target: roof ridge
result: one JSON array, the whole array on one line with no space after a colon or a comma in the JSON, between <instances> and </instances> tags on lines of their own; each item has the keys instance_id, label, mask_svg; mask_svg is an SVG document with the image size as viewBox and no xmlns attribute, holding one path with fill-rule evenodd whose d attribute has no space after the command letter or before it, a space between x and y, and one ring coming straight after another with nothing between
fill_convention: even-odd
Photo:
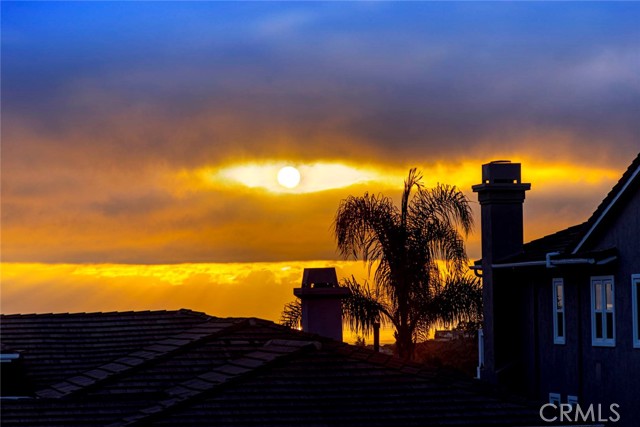
<instances>
[{"instance_id":1,"label":"roof ridge","mask_svg":"<svg viewBox=\"0 0 640 427\"><path fill-rule=\"evenodd\" d=\"M371 363L383 368L395 370L404 373L426 377L434 378L437 374L436 370L415 361L411 361L403 360L396 356L373 350L373 349L336 341L332 343L335 347L337 353L348 357L360 360L364 362Z\"/></svg>"},{"instance_id":2,"label":"roof ridge","mask_svg":"<svg viewBox=\"0 0 640 427\"><path fill-rule=\"evenodd\" d=\"M81 312L53 312L31 313L10 313L8 314L0 313L0 318L18 317L59 316L104 315L140 314L169 314L173 313L178 314L196 315L198 317L208 318L213 319L218 317L212 316L206 313L185 308L179 308L181 309L169 310L160 309L156 310L126 310Z\"/></svg>"},{"instance_id":3,"label":"roof ridge","mask_svg":"<svg viewBox=\"0 0 640 427\"><path fill-rule=\"evenodd\" d=\"M64 380L40 390L35 393L39 398L61 398L98 384L149 364L168 356L186 347L245 326L251 323L251 319L220 319L228 322L215 321L217 318L212 318L207 321L168 337L155 342L133 352L117 358L107 363L72 376Z\"/></svg>"},{"instance_id":4,"label":"roof ridge","mask_svg":"<svg viewBox=\"0 0 640 427\"><path fill-rule=\"evenodd\" d=\"M317 334L296 330L269 320L258 318L251 318L255 321L267 325L288 330L297 338L296 341L306 340L320 343L325 348L335 348L338 353L346 356L351 357L375 364L381 367L398 370L403 372L408 373L431 377L435 376L435 370L417 362L413 361L405 361L396 356L373 350L372 348L363 347L355 345L342 341L337 341Z\"/></svg>"},{"instance_id":5,"label":"roof ridge","mask_svg":"<svg viewBox=\"0 0 640 427\"><path fill-rule=\"evenodd\" d=\"M171 397L160 401L155 405L141 409L136 413L106 427L131 427L145 421L177 406L185 403L202 395L248 375L284 359L313 349L320 350L323 344L316 341L273 339L266 342L261 348L250 352L195 377L182 382L164 391Z\"/></svg>"}]
</instances>

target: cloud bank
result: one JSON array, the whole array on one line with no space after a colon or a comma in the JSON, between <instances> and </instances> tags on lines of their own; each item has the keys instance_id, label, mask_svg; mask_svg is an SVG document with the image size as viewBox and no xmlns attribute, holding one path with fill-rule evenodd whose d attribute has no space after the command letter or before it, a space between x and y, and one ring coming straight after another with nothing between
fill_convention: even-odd
<instances>
[{"instance_id":1,"label":"cloud bank","mask_svg":"<svg viewBox=\"0 0 640 427\"><path fill-rule=\"evenodd\" d=\"M522 161L525 175L531 170L533 188L526 203L529 239L585 220L638 151L640 96L640 31L637 27L640 5L632 3L313 3L38 3L2 2L2 249L4 262L99 262L124 263L237 262L331 259L336 257L330 226L338 202L347 195L381 191L395 196L401 189L402 172L415 165L423 169L428 183L449 182L466 190L479 179L481 163L501 157ZM180 178L204 169L219 172L232 165L245 165L272 159L284 162L349 164L399 177L397 183L356 184L313 193L280 195L249 188L186 182ZM477 236L471 236L471 256L478 256Z\"/></svg>"}]
</instances>

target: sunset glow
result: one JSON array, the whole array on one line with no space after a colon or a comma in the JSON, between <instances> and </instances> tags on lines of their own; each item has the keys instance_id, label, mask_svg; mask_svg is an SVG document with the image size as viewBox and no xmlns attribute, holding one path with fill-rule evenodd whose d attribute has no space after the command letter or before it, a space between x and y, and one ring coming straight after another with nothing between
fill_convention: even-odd
<instances>
[{"instance_id":1,"label":"sunset glow","mask_svg":"<svg viewBox=\"0 0 640 427\"><path fill-rule=\"evenodd\" d=\"M278 322L284 304L293 300L293 287L300 287L303 268L335 267L340 277L354 276L363 281L366 277L366 266L360 262L346 261L293 261L277 263L214 263L155 265L89 264L85 265L69 264L9 263L2 264L2 313L115 311L140 310L169 310L187 307L222 317L257 317ZM393 342L391 330L383 330L383 342ZM355 341L355 335L345 333L346 338L351 342Z\"/></svg>"},{"instance_id":2,"label":"sunset glow","mask_svg":"<svg viewBox=\"0 0 640 427\"><path fill-rule=\"evenodd\" d=\"M463 2L2 2L2 312L115 310L188 307L216 315L259 316L276 320L305 266L338 265L340 278L363 269L339 258L332 226L340 201L352 195L383 194L398 202L407 173L412 166L421 170L425 187L447 182L460 188L470 200L476 224L466 243L470 260L480 258L479 207L471 186L480 182L482 163L505 158L522 164L523 181L533 184L525 203L525 239L529 240L587 220L638 151L640 88L637 81L640 2ZM278 178L285 169L291 176Z\"/></svg>"},{"instance_id":3,"label":"sunset glow","mask_svg":"<svg viewBox=\"0 0 640 427\"><path fill-rule=\"evenodd\" d=\"M241 184L249 188L260 188L276 193L288 192L301 193L309 193L342 188L357 184L372 182L390 182L389 177L380 172L369 169L359 169L355 167L337 163L324 162L301 164L294 168L290 166L284 166L279 161L260 163L250 163L242 165L231 165L218 170L217 173L212 172L209 178L212 184L216 182L228 182Z\"/></svg>"}]
</instances>

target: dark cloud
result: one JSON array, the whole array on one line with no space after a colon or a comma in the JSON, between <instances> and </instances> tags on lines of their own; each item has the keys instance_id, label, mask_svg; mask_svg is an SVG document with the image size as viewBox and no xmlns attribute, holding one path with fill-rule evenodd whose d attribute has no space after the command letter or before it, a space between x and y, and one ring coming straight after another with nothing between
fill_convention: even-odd
<instances>
[{"instance_id":1,"label":"dark cloud","mask_svg":"<svg viewBox=\"0 0 640 427\"><path fill-rule=\"evenodd\" d=\"M208 3L2 3L3 217L5 258L16 260L146 262L273 260L296 256L302 259L336 256L327 229L341 192L306 196L297 201L220 191L177 197L167 179L181 170L259 159L338 160L398 167L487 160L493 157L530 157L543 162L589 165L597 158L599 166L622 169L638 151L640 99L638 5L631 3L453 3L350 4ZM570 214L561 198L539 204L534 213L541 218L558 209ZM29 230L41 242L30 246L23 236Z\"/></svg>"}]
</instances>

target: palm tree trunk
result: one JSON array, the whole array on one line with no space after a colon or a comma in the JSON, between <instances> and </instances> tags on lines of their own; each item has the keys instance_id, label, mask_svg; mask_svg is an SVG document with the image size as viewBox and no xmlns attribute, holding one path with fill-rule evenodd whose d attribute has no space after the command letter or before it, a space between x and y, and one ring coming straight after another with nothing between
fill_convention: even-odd
<instances>
[{"instance_id":1,"label":"palm tree trunk","mask_svg":"<svg viewBox=\"0 0 640 427\"><path fill-rule=\"evenodd\" d=\"M409 361L413 359L413 348L414 346L411 331L408 324L398 326L396 334L396 348L398 356L405 361Z\"/></svg>"}]
</instances>

